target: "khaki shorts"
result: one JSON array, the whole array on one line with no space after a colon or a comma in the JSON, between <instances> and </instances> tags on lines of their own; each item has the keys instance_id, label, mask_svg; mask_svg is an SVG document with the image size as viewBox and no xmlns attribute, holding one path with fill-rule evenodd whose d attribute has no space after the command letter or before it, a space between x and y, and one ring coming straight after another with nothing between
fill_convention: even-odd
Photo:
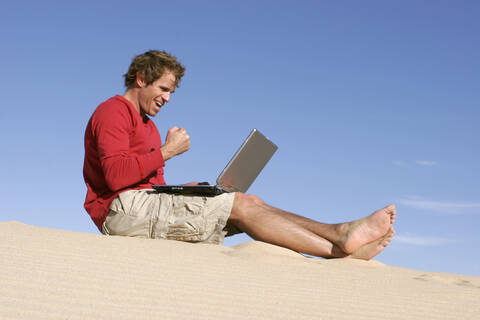
<instances>
[{"instance_id":1,"label":"khaki shorts","mask_svg":"<svg viewBox=\"0 0 480 320\"><path fill-rule=\"evenodd\" d=\"M115 235L148 238L165 239L193 242L200 242L222 244L225 236L241 232L232 225L226 225L233 206L234 193L226 193L213 197L173 195L157 192L152 189L144 189L142 190L129 190L121 193L111 204L109 213L103 225L102 232L107 235Z\"/></svg>"}]
</instances>

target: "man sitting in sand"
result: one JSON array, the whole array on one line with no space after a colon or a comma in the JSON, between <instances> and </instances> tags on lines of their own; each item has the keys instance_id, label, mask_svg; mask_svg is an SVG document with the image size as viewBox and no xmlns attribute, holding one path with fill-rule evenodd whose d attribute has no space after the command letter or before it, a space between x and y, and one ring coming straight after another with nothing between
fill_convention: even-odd
<instances>
[{"instance_id":1,"label":"man sitting in sand","mask_svg":"<svg viewBox=\"0 0 480 320\"><path fill-rule=\"evenodd\" d=\"M239 193L226 193L213 197L174 195L156 192L152 188L152 184L164 184L163 168L166 161L189 150L190 138L185 129L176 127L169 129L163 145L158 131L150 117L154 117L165 103L169 102L185 71L185 67L178 62L175 57L162 51L149 51L135 57L124 77L127 89L123 96L117 95L100 104L94 112L86 128L85 143L84 178L88 189L84 207L103 234L221 244L225 236L244 232L256 240L284 247L301 253L328 258L349 257L368 260L380 253L394 236L395 205L390 205L364 218L350 222L335 224L325 224L272 207L256 196Z\"/></svg>"}]
</instances>

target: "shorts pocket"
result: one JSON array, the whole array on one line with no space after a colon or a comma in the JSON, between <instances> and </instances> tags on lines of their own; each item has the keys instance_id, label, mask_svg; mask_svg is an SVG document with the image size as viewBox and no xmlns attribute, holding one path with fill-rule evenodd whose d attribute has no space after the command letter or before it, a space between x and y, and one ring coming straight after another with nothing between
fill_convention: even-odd
<instances>
[{"instance_id":1,"label":"shorts pocket","mask_svg":"<svg viewBox=\"0 0 480 320\"><path fill-rule=\"evenodd\" d=\"M156 199L148 194L145 190L130 190L122 193L116 198L112 202L109 213L103 225L103 233L109 235L129 236L134 237L150 238L151 232L151 219L152 205Z\"/></svg>"},{"instance_id":2,"label":"shorts pocket","mask_svg":"<svg viewBox=\"0 0 480 320\"><path fill-rule=\"evenodd\" d=\"M197 242L204 241L206 237L206 219L204 214L205 208L205 199L201 197L175 197L174 206L173 210L167 221L167 239L180 241Z\"/></svg>"},{"instance_id":3,"label":"shorts pocket","mask_svg":"<svg viewBox=\"0 0 480 320\"><path fill-rule=\"evenodd\" d=\"M108 215L103 225L102 230L104 234L109 235L126 236L133 237L150 238L150 221L146 219L131 216L116 212L111 210Z\"/></svg>"}]
</instances>

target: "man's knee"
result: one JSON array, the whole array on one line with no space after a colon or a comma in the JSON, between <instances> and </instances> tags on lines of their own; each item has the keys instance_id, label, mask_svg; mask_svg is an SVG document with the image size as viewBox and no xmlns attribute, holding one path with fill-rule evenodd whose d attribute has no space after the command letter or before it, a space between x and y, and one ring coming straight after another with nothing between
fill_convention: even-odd
<instances>
[{"instance_id":1,"label":"man's knee","mask_svg":"<svg viewBox=\"0 0 480 320\"><path fill-rule=\"evenodd\" d=\"M259 197L255 195L251 194L247 195L245 195L256 204L260 206L263 205L265 205L265 202Z\"/></svg>"},{"instance_id":2,"label":"man's knee","mask_svg":"<svg viewBox=\"0 0 480 320\"><path fill-rule=\"evenodd\" d=\"M233 221L239 221L250 218L254 215L259 212L259 207L263 202L258 196L252 195L248 195L240 192L236 192L235 195L234 202L231 214L229 219Z\"/></svg>"}]
</instances>

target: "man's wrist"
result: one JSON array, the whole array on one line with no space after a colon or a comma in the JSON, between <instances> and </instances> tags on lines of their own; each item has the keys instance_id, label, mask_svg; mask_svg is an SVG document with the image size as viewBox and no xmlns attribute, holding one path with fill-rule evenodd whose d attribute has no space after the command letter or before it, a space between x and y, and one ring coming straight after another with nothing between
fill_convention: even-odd
<instances>
[{"instance_id":1,"label":"man's wrist","mask_svg":"<svg viewBox=\"0 0 480 320\"><path fill-rule=\"evenodd\" d=\"M160 149L161 152L164 160L165 161L173 157L174 155L170 150L168 147L168 145L163 145Z\"/></svg>"}]
</instances>

